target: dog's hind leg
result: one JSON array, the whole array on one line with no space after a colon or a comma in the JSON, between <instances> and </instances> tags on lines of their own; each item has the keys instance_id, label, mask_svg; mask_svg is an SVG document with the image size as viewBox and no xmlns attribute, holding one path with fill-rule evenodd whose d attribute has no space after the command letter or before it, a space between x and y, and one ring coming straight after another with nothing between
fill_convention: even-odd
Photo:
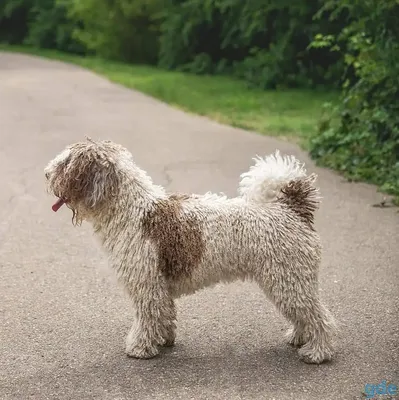
<instances>
[{"instance_id":1,"label":"dog's hind leg","mask_svg":"<svg viewBox=\"0 0 399 400\"><path fill-rule=\"evenodd\" d=\"M161 345L169 346L173 345L175 338L175 323L176 313L174 301L165 287L162 282L152 283L147 282L146 287L141 287L138 293L137 289L130 292L135 310L135 320L131 329L126 339L126 354L131 357L146 359L156 356L159 352L158 346Z\"/></svg>"},{"instance_id":2,"label":"dog's hind leg","mask_svg":"<svg viewBox=\"0 0 399 400\"><path fill-rule=\"evenodd\" d=\"M166 347L170 347L174 345L175 341L176 333L175 334L176 326L175 322L176 316L176 311L175 307L174 302L172 299L172 304L173 304L170 308L171 313L169 317L167 318L164 326L163 341L162 345Z\"/></svg>"},{"instance_id":3,"label":"dog's hind leg","mask_svg":"<svg viewBox=\"0 0 399 400\"><path fill-rule=\"evenodd\" d=\"M282 299L276 299L276 304L281 313L295 326L288 333L290 343L297 346L303 346L297 351L304 362L318 364L331 359L333 354L332 337L334 330L334 321L330 313L321 303L317 295L310 297L291 293L291 297L286 297Z\"/></svg>"},{"instance_id":4,"label":"dog's hind leg","mask_svg":"<svg viewBox=\"0 0 399 400\"><path fill-rule=\"evenodd\" d=\"M286 334L286 337L289 344L295 347L300 347L306 343L308 339L304 328L304 325L302 324L298 321L294 321L293 323L293 327L288 330Z\"/></svg>"},{"instance_id":5,"label":"dog's hind leg","mask_svg":"<svg viewBox=\"0 0 399 400\"><path fill-rule=\"evenodd\" d=\"M331 360L334 353L333 346L333 338L336 328L335 322L331 314L321 302L317 296L315 296L312 303L309 306L309 308L296 314L298 318L303 321L305 334L307 339L307 341L298 351L300 357L306 362L319 364L325 361Z\"/></svg>"},{"instance_id":6,"label":"dog's hind leg","mask_svg":"<svg viewBox=\"0 0 399 400\"><path fill-rule=\"evenodd\" d=\"M288 336L289 342L296 346L303 346L297 351L304 362L319 364L332 358L333 352L332 337L335 330L335 325L334 320L330 313L321 303L313 280L302 279L297 276L294 287L289 284L287 279L276 280L270 285L270 279L262 279L259 283L269 299L271 299L279 311L293 324L293 328L289 329Z\"/></svg>"}]
</instances>

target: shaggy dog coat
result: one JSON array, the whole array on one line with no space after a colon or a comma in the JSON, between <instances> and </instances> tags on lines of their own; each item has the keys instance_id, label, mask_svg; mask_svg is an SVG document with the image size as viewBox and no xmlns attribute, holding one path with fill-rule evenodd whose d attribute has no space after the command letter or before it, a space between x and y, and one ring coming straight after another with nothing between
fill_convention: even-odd
<instances>
[{"instance_id":1,"label":"shaggy dog coat","mask_svg":"<svg viewBox=\"0 0 399 400\"><path fill-rule=\"evenodd\" d=\"M125 148L109 141L96 142L88 140L69 146L48 164L45 171L49 191L58 198L54 211L65 203L73 212L73 223L80 224L84 219L91 223L120 281L128 291L134 307L134 322L126 340L126 354L138 358L150 358L158 354L160 345L173 345L175 338L175 299L220 282L231 282L238 279L255 281L292 326L288 334L289 343L299 347L299 355L305 362L320 363L330 359L333 353L332 340L334 321L327 309L320 302L318 291L318 275L321 253L320 241L313 225L314 214L319 203L314 174L307 176L303 166L293 157L281 157L279 153L258 159L253 167L241 177L238 196L234 198L209 193L204 195L169 194L161 187L154 185L146 173L135 164L132 156Z\"/></svg>"}]
</instances>

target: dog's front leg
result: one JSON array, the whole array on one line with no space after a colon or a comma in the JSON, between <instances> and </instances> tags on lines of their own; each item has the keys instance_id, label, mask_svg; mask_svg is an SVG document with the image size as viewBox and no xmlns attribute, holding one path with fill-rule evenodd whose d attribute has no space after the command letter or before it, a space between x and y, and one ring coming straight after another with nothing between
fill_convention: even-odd
<instances>
[{"instance_id":1,"label":"dog's front leg","mask_svg":"<svg viewBox=\"0 0 399 400\"><path fill-rule=\"evenodd\" d=\"M127 336L126 343L126 352L128 356L136 358L146 359L151 358L157 355L159 351L158 346L163 345L169 346L173 345L175 337L175 322L176 314L174 302L163 282L148 282L147 280L145 287L136 288L131 296L134 304L135 312L135 320L130 331Z\"/></svg>"}]
</instances>

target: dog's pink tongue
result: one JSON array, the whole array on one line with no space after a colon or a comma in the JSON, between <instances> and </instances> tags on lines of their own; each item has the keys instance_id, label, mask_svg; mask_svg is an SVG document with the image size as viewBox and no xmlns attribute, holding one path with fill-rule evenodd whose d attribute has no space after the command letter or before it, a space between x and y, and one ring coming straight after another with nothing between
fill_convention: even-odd
<instances>
[{"instance_id":1,"label":"dog's pink tongue","mask_svg":"<svg viewBox=\"0 0 399 400\"><path fill-rule=\"evenodd\" d=\"M56 203L52 206L52 210L55 212L56 212L61 208L64 203L64 200L60 199L58 199Z\"/></svg>"}]
</instances>

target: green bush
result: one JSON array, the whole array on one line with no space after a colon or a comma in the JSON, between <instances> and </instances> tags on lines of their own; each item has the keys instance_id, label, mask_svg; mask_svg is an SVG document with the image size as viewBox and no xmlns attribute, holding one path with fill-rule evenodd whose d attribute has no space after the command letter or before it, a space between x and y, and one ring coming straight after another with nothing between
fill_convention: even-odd
<instances>
[{"instance_id":1,"label":"green bush","mask_svg":"<svg viewBox=\"0 0 399 400\"><path fill-rule=\"evenodd\" d=\"M17 44L25 43L44 48L53 48L69 52L88 52L105 58L136 63L158 64L163 67L201 74L229 74L245 80L251 85L261 88L292 87L313 87L321 85L337 86L343 67L342 57L323 48L309 47L315 33L339 32L340 19L329 20L328 15L323 16L322 20L314 20L313 16L324 2L323 0L299 0L295 2L284 0L261 0L246 2L239 0L19 0L3 0L0 10L0 40Z\"/></svg>"},{"instance_id":2,"label":"green bush","mask_svg":"<svg viewBox=\"0 0 399 400\"><path fill-rule=\"evenodd\" d=\"M73 34L76 24L69 20L67 16L67 0L60 1L56 0L34 0L34 1L29 13L29 32L24 42L35 47L51 49L55 49L72 53L84 54L86 50L86 47L73 38Z\"/></svg>"},{"instance_id":3,"label":"green bush","mask_svg":"<svg viewBox=\"0 0 399 400\"><path fill-rule=\"evenodd\" d=\"M269 0L246 2L239 0L184 0L171 2L162 15L160 43L160 63L162 67L206 74L223 73L233 74L260 88L272 88L280 86L294 86L309 87L320 85L335 85L342 74L342 57L323 48L308 48L316 32L338 31L340 21L335 20L329 21L327 16L321 21L313 19L314 14L318 11L323 1L316 0L308 1Z\"/></svg>"},{"instance_id":4,"label":"green bush","mask_svg":"<svg viewBox=\"0 0 399 400\"><path fill-rule=\"evenodd\" d=\"M347 176L356 180L364 180L380 185L382 189L399 197L399 4L394 0L381 1L373 0L358 1L342 0L328 2L326 6L334 11L334 15L338 15L344 9L353 16L353 22L344 27L338 36L326 38L319 34L315 46L325 46L345 49L344 58L350 72L343 86L342 102L339 108L327 115L320 126L319 132L311 141L311 154L321 164L340 170Z\"/></svg>"},{"instance_id":5,"label":"green bush","mask_svg":"<svg viewBox=\"0 0 399 400\"><path fill-rule=\"evenodd\" d=\"M159 12L163 6L163 1L159 0L50 0L3 0L0 5L0 42L12 44L26 44L41 48L56 49L72 53L84 54L88 53L122 61L154 64L158 61L159 21Z\"/></svg>"},{"instance_id":6,"label":"green bush","mask_svg":"<svg viewBox=\"0 0 399 400\"><path fill-rule=\"evenodd\" d=\"M4 0L0 2L0 41L9 44L22 44L28 33L28 26L29 14L35 0Z\"/></svg>"},{"instance_id":7,"label":"green bush","mask_svg":"<svg viewBox=\"0 0 399 400\"><path fill-rule=\"evenodd\" d=\"M63 2L55 0L4 0L0 6L0 41L10 44L26 44L41 48L54 49L68 52L81 54L85 52L85 48L72 38L72 33L76 25L67 18L66 0Z\"/></svg>"},{"instance_id":8,"label":"green bush","mask_svg":"<svg viewBox=\"0 0 399 400\"><path fill-rule=\"evenodd\" d=\"M68 0L68 14L69 18L82 24L74 32L74 37L82 43L90 50L101 57L128 62L155 64L158 58L158 44L159 12L165 3L161 0L117 0L113 1L105 0Z\"/></svg>"}]
</instances>

